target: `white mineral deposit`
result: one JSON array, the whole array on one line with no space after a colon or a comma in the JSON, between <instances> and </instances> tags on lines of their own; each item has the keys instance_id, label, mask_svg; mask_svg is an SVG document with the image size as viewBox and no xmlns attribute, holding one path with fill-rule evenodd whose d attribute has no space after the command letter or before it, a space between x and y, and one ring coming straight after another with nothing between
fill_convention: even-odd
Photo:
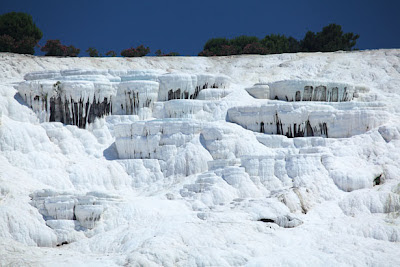
<instances>
[{"instance_id":1,"label":"white mineral deposit","mask_svg":"<svg viewBox=\"0 0 400 267\"><path fill-rule=\"evenodd\" d=\"M37 57L0 52L0 266L345 266L400 266L400 49L325 53L304 53L258 56L196 57L88 58Z\"/></svg>"}]
</instances>

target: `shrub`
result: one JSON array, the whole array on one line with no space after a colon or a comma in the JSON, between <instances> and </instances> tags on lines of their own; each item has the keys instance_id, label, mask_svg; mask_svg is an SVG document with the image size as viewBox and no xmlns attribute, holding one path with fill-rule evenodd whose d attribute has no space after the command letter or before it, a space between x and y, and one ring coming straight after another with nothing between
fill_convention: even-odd
<instances>
[{"instance_id":1,"label":"shrub","mask_svg":"<svg viewBox=\"0 0 400 267\"><path fill-rule=\"evenodd\" d=\"M200 56L204 56L208 57L211 56L215 56L217 55L209 50L204 50L202 51L197 55Z\"/></svg>"},{"instance_id":2,"label":"shrub","mask_svg":"<svg viewBox=\"0 0 400 267\"><path fill-rule=\"evenodd\" d=\"M175 52L170 52L166 54L163 54L163 56L179 56L179 53Z\"/></svg>"},{"instance_id":3,"label":"shrub","mask_svg":"<svg viewBox=\"0 0 400 267\"><path fill-rule=\"evenodd\" d=\"M41 51L46 52L45 56L65 56L76 57L80 53L80 49L73 47L75 46L69 45L71 46L66 46L61 44L60 40L47 40L46 44L41 49Z\"/></svg>"},{"instance_id":4,"label":"shrub","mask_svg":"<svg viewBox=\"0 0 400 267\"><path fill-rule=\"evenodd\" d=\"M253 42L255 43L248 44L245 46L242 52L244 54L256 54L265 55L269 53L268 49L263 46L259 43L257 42Z\"/></svg>"},{"instance_id":5,"label":"shrub","mask_svg":"<svg viewBox=\"0 0 400 267\"><path fill-rule=\"evenodd\" d=\"M145 47L142 45L141 45L136 48L131 47L133 48L126 49L121 52L121 56L128 57L141 57L146 55L151 52L149 47Z\"/></svg>"},{"instance_id":6,"label":"shrub","mask_svg":"<svg viewBox=\"0 0 400 267\"><path fill-rule=\"evenodd\" d=\"M41 51L46 52L45 56L64 56L66 53L66 48L65 46L61 44L60 40L47 40L46 44L41 48Z\"/></svg>"},{"instance_id":7,"label":"shrub","mask_svg":"<svg viewBox=\"0 0 400 267\"><path fill-rule=\"evenodd\" d=\"M115 56L117 55L115 51L111 50L107 52L104 54L107 56L113 57L117 57Z\"/></svg>"},{"instance_id":8,"label":"shrub","mask_svg":"<svg viewBox=\"0 0 400 267\"><path fill-rule=\"evenodd\" d=\"M156 49L155 55L158 56L179 56L179 53L175 52L170 52L166 54L161 51L159 48L157 51Z\"/></svg>"},{"instance_id":9,"label":"shrub","mask_svg":"<svg viewBox=\"0 0 400 267\"><path fill-rule=\"evenodd\" d=\"M90 57L99 57L99 53L98 50L93 47L89 47L85 52L86 52L88 53Z\"/></svg>"},{"instance_id":10,"label":"shrub","mask_svg":"<svg viewBox=\"0 0 400 267\"><path fill-rule=\"evenodd\" d=\"M163 54L161 50L159 48L157 51L156 49L155 55L158 56L162 56Z\"/></svg>"},{"instance_id":11,"label":"shrub","mask_svg":"<svg viewBox=\"0 0 400 267\"><path fill-rule=\"evenodd\" d=\"M226 56L235 55L239 54L239 48L233 45L222 45L221 49L217 55L218 56Z\"/></svg>"},{"instance_id":12,"label":"shrub","mask_svg":"<svg viewBox=\"0 0 400 267\"><path fill-rule=\"evenodd\" d=\"M77 57L79 55L80 51L80 49L74 47L74 46L71 45L67 47L67 54L65 56L73 57Z\"/></svg>"},{"instance_id":13,"label":"shrub","mask_svg":"<svg viewBox=\"0 0 400 267\"><path fill-rule=\"evenodd\" d=\"M19 12L11 12L0 16L0 52L10 52L28 54L34 54L34 48L42 37L43 35L41 31L33 22L31 15L25 13Z\"/></svg>"},{"instance_id":14,"label":"shrub","mask_svg":"<svg viewBox=\"0 0 400 267\"><path fill-rule=\"evenodd\" d=\"M202 56L224 56L235 55L240 54L241 50L241 47L234 45L232 45L228 39L224 38L215 38L208 40L204 47L203 51L202 51L197 55Z\"/></svg>"}]
</instances>

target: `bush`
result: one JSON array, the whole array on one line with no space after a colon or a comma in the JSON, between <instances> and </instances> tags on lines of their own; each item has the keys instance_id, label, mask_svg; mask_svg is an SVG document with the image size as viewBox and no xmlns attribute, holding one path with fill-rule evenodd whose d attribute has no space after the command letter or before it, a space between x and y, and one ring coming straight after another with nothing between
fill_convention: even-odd
<instances>
[{"instance_id":1,"label":"bush","mask_svg":"<svg viewBox=\"0 0 400 267\"><path fill-rule=\"evenodd\" d=\"M159 48L157 51L156 49L155 55L158 56L179 56L179 53L175 52L170 52L166 54L161 51Z\"/></svg>"},{"instance_id":2,"label":"bush","mask_svg":"<svg viewBox=\"0 0 400 267\"><path fill-rule=\"evenodd\" d=\"M77 57L79 55L80 51L80 49L74 47L74 46L71 45L67 47L67 52L65 56L73 57Z\"/></svg>"},{"instance_id":3,"label":"bush","mask_svg":"<svg viewBox=\"0 0 400 267\"><path fill-rule=\"evenodd\" d=\"M90 57L99 57L99 53L98 50L93 47L89 47L85 52L86 52L88 53Z\"/></svg>"},{"instance_id":4,"label":"bush","mask_svg":"<svg viewBox=\"0 0 400 267\"><path fill-rule=\"evenodd\" d=\"M45 56L65 56L76 57L80 53L80 49L73 47L75 46L69 45L71 46L66 46L61 44L60 40L47 40L46 44L41 49L41 51L46 52Z\"/></svg>"},{"instance_id":5,"label":"bush","mask_svg":"<svg viewBox=\"0 0 400 267\"><path fill-rule=\"evenodd\" d=\"M242 52L244 54L257 54L264 55L269 54L269 53L268 49L263 46L259 43L258 42L254 42L254 43L249 44L245 46Z\"/></svg>"},{"instance_id":6,"label":"bush","mask_svg":"<svg viewBox=\"0 0 400 267\"><path fill-rule=\"evenodd\" d=\"M66 48L65 46L61 44L60 40L47 40L46 44L41 48L41 51L46 52L45 56L64 56L66 53Z\"/></svg>"},{"instance_id":7,"label":"bush","mask_svg":"<svg viewBox=\"0 0 400 267\"><path fill-rule=\"evenodd\" d=\"M12 12L0 16L0 52L11 52L25 54L34 54L34 48L42 37L42 33L40 29L34 24L31 15L25 13L19 12Z\"/></svg>"},{"instance_id":8,"label":"bush","mask_svg":"<svg viewBox=\"0 0 400 267\"><path fill-rule=\"evenodd\" d=\"M115 56L117 55L115 51L111 50L107 52L104 54L107 56L113 57L117 57Z\"/></svg>"},{"instance_id":9,"label":"bush","mask_svg":"<svg viewBox=\"0 0 400 267\"><path fill-rule=\"evenodd\" d=\"M145 47L142 45L141 45L136 48L132 48L126 49L121 52L121 56L128 57L141 57L146 55L151 52L149 47Z\"/></svg>"},{"instance_id":10,"label":"bush","mask_svg":"<svg viewBox=\"0 0 400 267\"><path fill-rule=\"evenodd\" d=\"M209 50L204 50L202 51L197 55L199 56L203 56L207 57L211 56L215 56L217 55Z\"/></svg>"},{"instance_id":11,"label":"bush","mask_svg":"<svg viewBox=\"0 0 400 267\"><path fill-rule=\"evenodd\" d=\"M163 56L179 56L179 53L175 52L170 52L166 54L163 54Z\"/></svg>"},{"instance_id":12,"label":"bush","mask_svg":"<svg viewBox=\"0 0 400 267\"><path fill-rule=\"evenodd\" d=\"M233 45L222 45L220 52L216 55L219 56L226 56L235 55L239 54L239 48Z\"/></svg>"},{"instance_id":13,"label":"bush","mask_svg":"<svg viewBox=\"0 0 400 267\"><path fill-rule=\"evenodd\" d=\"M162 56L163 54L161 50L159 48L157 51L156 49L155 55L158 56Z\"/></svg>"}]
</instances>

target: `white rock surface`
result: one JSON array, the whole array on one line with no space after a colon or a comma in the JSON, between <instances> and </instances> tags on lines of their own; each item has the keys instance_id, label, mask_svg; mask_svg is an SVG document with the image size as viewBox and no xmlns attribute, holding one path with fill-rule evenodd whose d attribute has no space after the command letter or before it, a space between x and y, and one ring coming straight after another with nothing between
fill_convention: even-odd
<instances>
[{"instance_id":1,"label":"white rock surface","mask_svg":"<svg viewBox=\"0 0 400 267\"><path fill-rule=\"evenodd\" d=\"M268 84L260 83L258 83L253 86L248 88L246 88L246 90L249 94L255 98L262 99L270 99L271 95L270 88Z\"/></svg>"},{"instance_id":2,"label":"white rock surface","mask_svg":"<svg viewBox=\"0 0 400 267\"><path fill-rule=\"evenodd\" d=\"M0 256L1 266L239 266L324 266L399 266L399 260L400 128L400 50L377 50L368 51L201 58L197 57L143 57L130 62L123 58L65 58L37 57L0 53ZM320 133L320 123L326 123L327 135L290 138L277 134L277 113L282 134L294 133L294 126L306 129L306 121ZM58 122L65 115L67 125L51 120L51 95L63 97L64 113L58 112ZM313 101L296 101L296 91L303 98L306 86L327 86L326 99L320 89ZM167 101L169 90L180 99ZM338 87L338 102L334 101L333 87ZM344 86L350 88L348 98L344 97ZM266 134L260 133L262 121ZM92 106L100 113L91 113Z\"/></svg>"},{"instance_id":3,"label":"white rock surface","mask_svg":"<svg viewBox=\"0 0 400 267\"><path fill-rule=\"evenodd\" d=\"M116 148L120 159L156 159L160 160L161 169L165 176L178 175L184 175L186 176L207 170L207 161L212 160L210 154L202 147L199 138L203 123L189 120L163 119L165 120L155 120L145 122L141 121L130 124L122 124L115 126Z\"/></svg>"}]
</instances>

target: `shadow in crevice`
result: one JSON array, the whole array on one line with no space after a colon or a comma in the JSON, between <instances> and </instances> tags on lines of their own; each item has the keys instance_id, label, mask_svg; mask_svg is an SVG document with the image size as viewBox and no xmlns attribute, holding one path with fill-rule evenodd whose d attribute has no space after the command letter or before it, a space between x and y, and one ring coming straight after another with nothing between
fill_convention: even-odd
<instances>
[{"instance_id":1,"label":"shadow in crevice","mask_svg":"<svg viewBox=\"0 0 400 267\"><path fill-rule=\"evenodd\" d=\"M29 108L31 108L25 101L21 95L17 92L14 96L14 99L20 104Z\"/></svg>"},{"instance_id":2,"label":"shadow in crevice","mask_svg":"<svg viewBox=\"0 0 400 267\"><path fill-rule=\"evenodd\" d=\"M202 146L208 151L206 144L206 141L202 133L201 133L199 137L199 140Z\"/></svg>"},{"instance_id":3,"label":"shadow in crevice","mask_svg":"<svg viewBox=\"0 0 400 267\"><path fill-rule=\"evenodd\" d=\"M118 152L114 141L108 148L103 151L103 156L108 160L115 160L119 159Z\"/></svg>"}]
</instances>

